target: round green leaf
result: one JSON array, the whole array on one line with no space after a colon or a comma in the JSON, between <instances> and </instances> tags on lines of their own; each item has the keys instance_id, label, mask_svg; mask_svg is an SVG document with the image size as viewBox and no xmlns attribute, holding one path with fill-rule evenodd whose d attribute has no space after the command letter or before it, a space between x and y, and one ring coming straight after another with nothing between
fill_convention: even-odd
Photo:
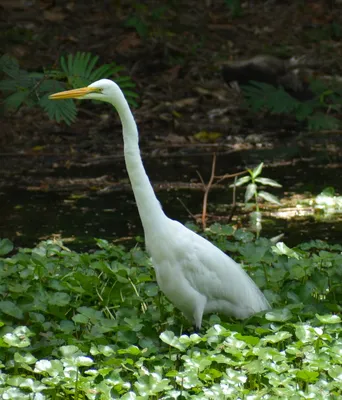
<instances>
[{"instance_id":1,"label":"round green leaf","mask_svg":"<svg viewBox=\"0 0 342 400\"><path fill-rule=\"evenodd\" d=\"M17 319L23 319L24 317L22 310L13 302L12 301L4 300L5 301L0 301L0 311Z\"/></svg>"},{"instance_id":2,"label":"round green leaf","mask_svg":"<svg viewBox=\"0 0 342 400\"><path fill-rule=\"evenodd\" d=\"M275 322L277 321L280 322L284 322L290 320L292 317L293 316L291 311L287 308L282 308L284 309L278 309L267 312L265 316L267 320Z\"/></svg>"},{"instance_id":3,"label":"round green leaf","mask_svg":"<svg viewBox=\"0 0 342 400\"><path fill-rule=\"evenodd\" d=\"M13 250L13 243L8 239L1 239L0 242L0 256L3 256L9 253Z\"/></svg>"},{"instance_id":4,"label":"round green leaf","mask_svg":"<svg viewBox=\"0 0 342 400\"><path fill-rule=\"evenodd\" d=\"M324 324L334 324L341 323L341 319L339 316L332 314L334 315L328 315L330 314L324 315L322 315L316 314L316 318L321 322Z\"/></svg>"}]
</instances>

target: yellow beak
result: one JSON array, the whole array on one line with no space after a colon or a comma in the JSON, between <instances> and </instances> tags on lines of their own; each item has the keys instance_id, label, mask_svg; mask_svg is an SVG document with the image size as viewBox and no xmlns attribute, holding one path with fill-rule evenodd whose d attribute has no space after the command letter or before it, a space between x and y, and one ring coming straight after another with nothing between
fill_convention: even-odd
<instances>
[{"instance_id":1,"label":"yellow beak","mask_svg":"<svg viewBox=\"0 0 342 400\"><path fill-rule=\"evenodd\" d=\"M49 96L49 99L54 100L64 99L77 98L75 99L82 97L87 94L98 91L98 88L90 87L82 87L84 88L80 88L61 92L53 94Z\"/></svg>"}]
</instances>

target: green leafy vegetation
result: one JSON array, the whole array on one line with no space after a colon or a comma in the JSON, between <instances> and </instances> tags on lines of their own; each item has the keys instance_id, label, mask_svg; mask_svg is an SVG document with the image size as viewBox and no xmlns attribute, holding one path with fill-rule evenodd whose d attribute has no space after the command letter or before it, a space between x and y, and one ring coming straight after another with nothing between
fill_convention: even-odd
<instances>
[{"instance_id":1,"label":"green leafy vegetation","mask_svg":"<svg viewBox=\"0 0 342 400\"><path fill-rule=\"evenodd\" d=\"M260 176L264 165L265 164L261 163L252 170L248 169L249 176L245 176L238 178L236 182L229 187L247 185L245 193L245 202L246 206L251 206L249 203L252 198L254 198L254 203L252 203L252 207L255 205L257 211L259 212L259 197L268 202L279 205L281 204L278 198L272 194L268 192L259 189L260 186L267 186L280 188L282 185L272 179Z\"/></svg>"},{"instance_id":2,"label":"green leafy vegetation","mask_svg":"<svg viewBox=\"0 0 342 400\"><path fill-rule=\"evenodd\" d=\"M326 187L323 191L316 196L299 201L297 205L298 209L302 206L305 207L309 206L313 208L314 216L319 219L327 219L336 218L336 214L342 214L342 196L338 196L335 192L335 189L332 187Z\"/></svg>"},{"instance_id":3,"label":"green leafy vegetation","mask_svg":"<svg viewBox=\"0 0 342 400\"><path fill-rule=\"evenodd\" d=\"M255 211L250 214L250 219L251 227L256 231L258 236L261 231L262 227L262 215L260 211L259 203L260 199L268 203L279 205L281 205L279 198L265 190L261 190L259 186L267 186L279 188L283 186L272 179L260 176L262 172L264 164L260 163L259 165L252 170L248 169L249 176L243 176L237 179L234 184L230 185L230 187L238 187L246 184L246 189L244 198L245 202L246 209L255 208ZM252 198L255 201L251 202Z\"/></svg>"},{"instance_id":4,"label":"green leafy vegetation","mask_svg":"<svg viewBox=\"0 0 342 400\"><path fill-rule=\"evenodd\" d=\"M335 193L335 189L332 187L327 187L315 198L314 203L316 209L321 210L326 213L329 214L339 213L342 212L342 196L337 196Z\"/></svg>"},{"instance_id":5,"label":"green leafy vegetation","mask_svg":"<svg viewBox=\"0 0 342 400\"><path fill-rule=\"evenodd\" d=\"M242 9L240 0L225 0L225 4L228 6L231 11L233 17L238 17L242 15Z\"/></svg>"},{"instance_id":6,"label":"green leafy vegetation","mask_svg":"<svg viewBox=\"0 0 342 400\"><path fill-rule=\"evenodd\" d=\"M164 17L168 10L172 4L165 5L161 5L156 7L151 7L145 4L138 3L134 3L133 6L135 10L126 20L124 26L135 29L137 33L141 38L146 39L149 35L153 35L154 37L163 36L161 33L166 29L159 24Z\"/></svg>"},{"instance_id":7,"label":"green leafy vegetation","mask_svg":"<svg viewBox=\"0 0 342 400\"><path fill-rule=\"evenodd\" d=\"M51 119L58 121L64 121L69 125L75 120L77 113L75 102L70 99L63 101L53 102L48 99L49 94L68 89L86 86L95 81L104 78L114 79L122 89L131 105L135 106L137 105L134 99L138 97L136 93L132 90L135 86L129 76L122 76L120 74L124 68L114 62L109 64L104 64L96 68L98 57L88 53L79 52L74 55L70 54L66 56L62 56L59 61L59 65L56 69L46 70L43 72L29 72L20 68L18 61L14 58L8 55L3 55L0 59L0 73L2 76L0 83L0 89L3 93L5 97L3 105L5 111L17 111L21 106L34 107L39 106L45 110Z\"/></svg>"},{"instance_id":8,"label":"green leafy vegetation","mask_svg":"<svg viewBox=\"0 0 342 400\"><path fill-rule=\"evenodd\" d=\"M159 291L151 264L145 251L138 247L128 250L97 239L98 250L90 253L79 253L69 250L59 241L46 241L31 249L23 248L13 253L13 244L5 239L0 242L0 381L0 398L7 399L170 399L174 398L209 399L277 399L281 397L292 399L336 399L342 396L342 352L341 319L342 287L341 283L342 246L318 241L310 241L290 250L283 242L275 244L264 238L256 239L250 232L216 224L206 230L207 237L237 260L243 261L243 265L272 303L273 310L245 321L230 319L223 321L216 315L208 316L200 333L188 334L189 324Z\"/></svg>"},{"instance_id":9,"label":"green leafy vegetation","mask_svg":"<svg viewBox=\"0 0 342 400\"><path fill-rule=\"evenodd\" d=\"M277 114L294 115L298 121L306 121L308 125L309 130L316 131L324 129L334 130L340 127L340 120L335 116L340 112L342 103L342 89L338 86L330 88L324 83L317 80L311 83L310 88L316 94L313 99L303 102L294 98L281 87L275 87L266 83L254 82L250 85L246 85L242 87L245 99L249 107L255 112L267 110L272 114Z\"/></svg>"},{"instance_id":10,"label":"green leafy vegetation","mask_svg":"<svg viewBox=\"0 0 342 400\"><path fill-rule=\"evenodd\" d=\"M305 30L304 33L306 40L310 41L319 42L326 40L340 40L342 37L342 25L335 21L332 21L330 24L326 23L316 27L315 28L311 27Z\"/></svg>"}]
</instances>

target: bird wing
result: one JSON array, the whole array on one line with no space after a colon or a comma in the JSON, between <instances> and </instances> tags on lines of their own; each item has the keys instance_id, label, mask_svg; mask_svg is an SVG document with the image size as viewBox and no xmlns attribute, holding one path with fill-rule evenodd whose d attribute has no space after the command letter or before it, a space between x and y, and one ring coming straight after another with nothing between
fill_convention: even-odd
<instances>
[{"instance_id":1,"label":"bird wing","mask_svg":"<svg viewBox=\"0 0 342 400\"><path fill-rule=\"evenodd\" d=\"M177 224L178 236L182 238L182 247L187 249L179 263L184 276L195 290L207 297L208 305L208 309L214 308L218 311L244 318L242 317L270 308L266 299L254 282L242 268L242 267L210 242L182 225L176 221L173 221Z\"/></svg>"}]
</instances>

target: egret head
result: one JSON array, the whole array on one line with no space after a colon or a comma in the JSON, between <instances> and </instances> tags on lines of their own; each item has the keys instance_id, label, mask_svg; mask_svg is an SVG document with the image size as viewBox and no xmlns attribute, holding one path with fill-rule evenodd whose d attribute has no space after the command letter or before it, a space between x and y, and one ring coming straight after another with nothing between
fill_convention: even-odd
<instances>
[{"instance_id":1,"label":"egret head","mask_svg":"<svg viewBox=\"0 0 342 400\"><path fill-rule=\"evenodd\" d=\"M115 103L115 99L120 98L122 93L118 85L114 82L110 80L106 79L102 79L93 83L86 87L61 92L50 95L49 98L53 100L66 99L89 99L102 101L111 103L111 104Z\"/></svg>"}]
</instances>

